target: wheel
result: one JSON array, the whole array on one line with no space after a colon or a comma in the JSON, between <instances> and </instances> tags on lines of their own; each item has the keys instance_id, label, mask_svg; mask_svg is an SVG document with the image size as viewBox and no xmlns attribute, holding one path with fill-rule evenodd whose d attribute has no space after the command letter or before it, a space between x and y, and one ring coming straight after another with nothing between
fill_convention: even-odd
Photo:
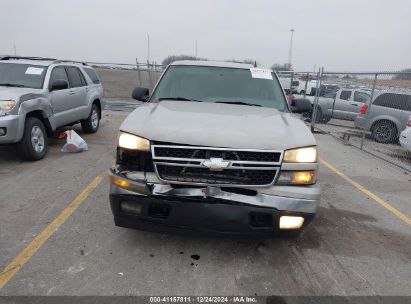
<instances>
[{"instance_id":1,"label":"wheel","mask_svg":"<svg viewBox=\"0 0 411 304\"><path fill-rule=\"evenodd\" d=\"M311 122L312 115L312 111L308 111L310 112L306 112L301 115L302 120L306 122Z\"/></svg>"},{"instance_id":2,"label":"wheel","mask_svg":"<svg viewBox=\"0 0 411 304\"><path fill-rule=\"evenodd\" d=\"M321 108L318 106L316 111L315 120L316 123L322 123L322 122L324 118ZM311 117L310 121L312 119Z\"/></svg>"},{"instance_id":3,"label":"wheel","mask_svg":"<svg viewBox=\"0 0 411 304\"><path fill-rule=\"evenodd\" d=\"M94 133L98 131L100 120L99 109L97 105L95 104L93 104L91 108L90 114L89 117L85 120L81 121L81 125L84 132L87 133Z\"/></svg>"},{"instance_id":4,"label":"wheel","mask_svg":"<svg viewBox=\"0 0 411 304\"><path fill-rule=\"evenodd\" d=\"M300 92L300 95L304 95L305 93L304 89L303 91L302 89Z\"/></svg>"},{"instance_id":5,"label":"wheel","mask_svg":"<svg viewBox=\"0 0 411 304\"><path fill-rule=\"evenodd\" d=\"M397 138L397 134L398 134L396 125L392 122L387 120L383 120L375 123L372 128L372 136L376 142L383 143L393 143L395 142Z\"/></svg>"},{"instance_id":6,"label":"wheel","mask_svg":"<svg viewBox=\"0 0 411 304\"><path fill-rule=\"evenodd\" d=\"M331 117L332 116L323 114L322 117L321 123L327 124L331 119Z\"/></svg>"},{"instance_id":7,"label":"wheel","mask_svg":"<svg viewBox=\"0 0 411 304\"><path fill-rule=\"evenodd\" d=\"M48 140L46 131L44 125L40 119L33 117L27 117L25 124L24 131L22 140L17 144L17 151L20 157L25 160L35 161L43 158L47 152L48 148Z\"/></svg>"}]
</instances>

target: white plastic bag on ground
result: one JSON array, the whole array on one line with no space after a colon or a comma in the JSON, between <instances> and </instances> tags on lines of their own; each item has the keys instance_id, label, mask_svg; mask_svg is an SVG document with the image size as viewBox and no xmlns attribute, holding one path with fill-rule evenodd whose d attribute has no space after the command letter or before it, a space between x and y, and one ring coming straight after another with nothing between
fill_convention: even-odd
<instances>
[{"instance_id":1,"label":"white plastic bag on ground","mask_svg":"<svg viewBox=\"0 0 411 304\"><path fill-rule=\"evenodd\" d=\"M63 152L77 153L78 152L86 151L88 150L88 146L84 139L79 136L74 130L69 130L64 132L66 135L66 143L61 150Z\"/></svg>"}]
</instances>

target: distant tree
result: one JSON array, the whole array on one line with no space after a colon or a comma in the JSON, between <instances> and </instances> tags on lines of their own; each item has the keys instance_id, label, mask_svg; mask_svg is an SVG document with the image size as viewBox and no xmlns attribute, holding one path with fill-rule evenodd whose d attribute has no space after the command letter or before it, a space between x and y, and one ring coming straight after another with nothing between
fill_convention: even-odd
<instances>
[{"instance_id":1,"label":"distant tree","mask_svg":"<svg viewBox=\"0 0 411 304\"><path fill-rule=\"evenodd\" d=\"M341 78L344 79L350 79L352 78L348 75L345 75Z\"/></svg>"},{"instance_id":2,"label":"distant tree","mask_svg":"<svg viewBox=\"0 0 411 304\"><path fill-rule=\"evenodd\" d=\"M403 74L398 74L393 76L393 79L396 80L411 80L411 68L406 68L408 69L404 69L400 71L405 73Z\"/></svg>"},{"instance_id":3,"label":"distant tree","mask_svg":"<svg viewBox=\"0 0 411 304\"><path fill-rule=\"evenodd\" d=\"M272 65L271 69L274 71L292 71L293 69L292 70L292 65L291 65L287 63L283 64L278 64L276 63Z\"/></svg>"},{"instance_id":4,"label":"distant tree","mask_svg":"<svg viewBox=\"0 0 411 304\"><path fill-rule=\"evenodd\" d=\"M162 61L162 65L165 66L166 66L170 64L175 61L186 60L208 60L204 58L199 58L194 56L188 55L169 55Z\"/></svg>"}]
</instances>

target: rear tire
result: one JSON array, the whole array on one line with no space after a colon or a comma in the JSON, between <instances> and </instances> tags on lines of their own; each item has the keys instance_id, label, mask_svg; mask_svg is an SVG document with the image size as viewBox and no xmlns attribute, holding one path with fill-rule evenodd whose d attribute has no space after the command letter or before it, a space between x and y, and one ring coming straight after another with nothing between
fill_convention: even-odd
<instances>
[{"instance_id":1,"label":"rear tire","mask_svg":"<svg viewBox=\"0 0 411 304\"><path fill-rule=\"evenodd\" d=\"M48 148L48 140L46 131L43 122L39 119L35 117L28 117L26 120L24 130L23 137L17 145L17 151L20 157L24 160L35 161L39 160L43 158L47 152Z\"/></svg>"},{"instance_id":2,"label":"rear tire","mask_svg":"<svg viewBox=\"0 0 411 304\"><path fill-rule=\"evenodd\" d=\"M87 133L96 133L99 127L100 121L99 107L95 104L93 104L91 108L90 114L88 118L85 120L81 121L81 125L84 132Z\"/></svg>"},{"instance_id":3,"label":"rear tire","mask_svg":"<svg viewBox=\"0 0 411 304\"><path fill-rule=\"evenodd\" d=\"M302 89L300 92L300 95L304 95L305 93L304 89L303 91Z\"/></svg>"},{"instance_id":4,"label":"rear tire","mask_svg":"<svg viewBox=\"0 0 411 304\"><path fill-rule=\"evenodd\" d=\"M391 121L386 120L382 120L375 123L372 128L372 137L376 142L383 143L395 143L398 138L398 133L396 125Z\"/></svg>"}]
</instances>

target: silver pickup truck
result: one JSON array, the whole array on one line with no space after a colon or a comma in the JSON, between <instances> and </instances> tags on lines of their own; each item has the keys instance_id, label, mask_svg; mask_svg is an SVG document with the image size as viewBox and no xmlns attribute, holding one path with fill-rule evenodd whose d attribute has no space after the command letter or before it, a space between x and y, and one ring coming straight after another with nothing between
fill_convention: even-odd
<instances>
[{"instance_id":1,"label":"silver pickup truck","mask_svg":"<svg viewBox=\"0 0 411 304\"><path fill-rule=\"evenodd\" d=\"M159 231L258 236L269 237L276 235L296 236L313 218L320 199L320 191L317 185L318 156L315 139L304 123L291 112L300 113L311 110L311 103L305 99L294 100L293 107L289 106L276 74L269 70L256 68L249 65L223 62L181 61L168 66L151 95L147 88L135 88L132 97L145 103L130 114L121 125L115 163L110 172L110 202L116 226Z\"/></svg>"},{"instance_id":2,"label":"silver pickup truck","mask_svg":"<svg viewBox=\"0 0 411 304\"><path fill-rule=\"evenodd\" d=\"M354 121L357 116L360 112L362 106L369 102L371 91L364 89L347 89L343 88L334 93L318 97L318 105L316 115L316 121L318 122L327 123L332 118ZM306 98L310 100L314 106L315 96L307 96ZM309 121L311 117L311 113L305 114L305 116Z\"/></svg>"},{"instance_id":3,"label":"silver pickup truck","mask_svg":"<svg viewBox=\"0 0 411 304\"><path fill-rule=\"evenodd\" d=\"M86 64L46 58L0 56L0 145L11 144L16 146L18 154L25 160L39 160L46 154L48 146L48 136L55 135L59 128L80 122L85 133L95 133L98 129L102 110L104 106L102 85L94 69Z\"/></svg>"}]
</instances>

